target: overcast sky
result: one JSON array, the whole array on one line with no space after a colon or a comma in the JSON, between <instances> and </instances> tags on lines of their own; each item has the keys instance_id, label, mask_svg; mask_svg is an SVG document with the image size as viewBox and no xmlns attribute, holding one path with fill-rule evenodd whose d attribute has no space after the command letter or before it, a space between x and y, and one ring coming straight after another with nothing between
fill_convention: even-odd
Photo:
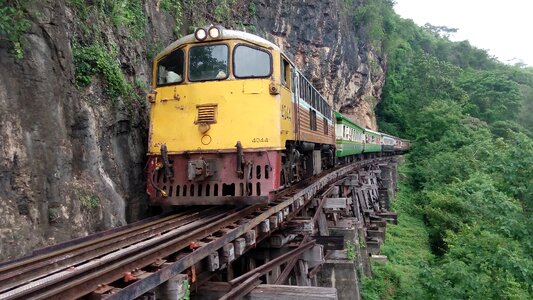
<instances>
[{"instance_id":1,"label":"overcast sky","mask_svg":"<svg viewBox=\"0 0 533 300\"><path fill-rule=\"evenodd\" d=\"M420 26L426 23L460 29L450 38L456 41L469 40L471 44L478 48L488 50L489 54L497 57L500 61L513 64L521 60L529 66L533 66L533 0L421 0L396 0L395 10L402 18L412 19Z\"/></svg>"}]
</instances>

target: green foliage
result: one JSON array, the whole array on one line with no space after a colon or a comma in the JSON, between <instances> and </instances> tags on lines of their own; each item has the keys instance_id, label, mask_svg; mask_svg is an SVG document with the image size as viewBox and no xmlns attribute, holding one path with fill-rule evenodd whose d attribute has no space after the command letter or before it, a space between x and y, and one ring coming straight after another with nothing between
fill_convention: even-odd
<instances>
[{"instance_id":1,"label":"green foliage","mask_svg":"<svg viewBox=\"0 0 533 300\"><path fill-rule=\"evenodd\" d=\"M386 243L382 246L381 253L386 255L389 261L386 265L377 262L372 265L373 274L371 278L365 277L362 281L362 299L426 299L427 295L423 285L424 281L422 274L428 268L433 256L430 252L428 234L423 218L420 207L414 203L411 198L412 192L408 186L402 185L397 197L393 203L393 209L398 212L399 225L389 225L387 229Z\"/></svg>"},{"instance_id":2,"label":"green foliage","mask_svg":"<svg viewBox=\"0 0 533 300\"><path fill-rule=\"evenodd\" d=\"M102 33L103 28L111 28L115 31L119 31L121 36L137 40L144 38L145 34L146 22L142 0L98 0L94 1L74 0L68 0L67 4L72 7L77 17L82 21L77 24L78 28L72 36L72 48L74 60L76 83L81 87L89 86L93 80L97 77L103 81L106 94L113 100L113 104L117 104L119 98L132 104L132 100L140 100L141 98L132 84L128 80L123 72L119 58L120 49Z\"/></svg>"},{"instance_id":3,"label":"green foliage","mask_svg":"<svg viewBox=\"0 0 533 300\"><path fill-rule=\"evenodd\" d=\"M153 42L148 44L146 52L146 58L149 60L153 60L157 54L159 54L163 49L164 51L165 45L160 41L155 41Z\"/></svg>"},{"instance_id":4,"label":"green foliage","mask_svg":"<svg viewBox=\"0 0 533 300\"><path fill-rule=\"evenodd\" d=\"M107 3L107 8L106 12L109 12L112 17L112 23L118 27L123 26L129 30L132 35L132 37L136 39L143 38L145 34L146 20L143 9L141 0L117 0L111 1L102 1Z\"/></svg>"},{"instance_id":5,"label":"green foliage","mask_svg":"<svg viewBox=\"0 0 533 300\"><path fill-rule=\"evenodd\" d=\"M382 101L377 110L380 129L412 140L414 144L404 171L407 186L402 187L395 209L400 213L399 225L391 227L387 232L387 241L381 251L389 257L389 265L374 265L374 278L363 280L363 295L368 299L533 299L533 242L530 237L533 233L533 144L531 129L533 126L533 69L499 64L483 50L474 48L467 42L450 42L446 36L454 30L431 25L420 28L410 21L383 13L383 2L377 1L359 12L359 23L371 25L369 32L378 32L374 37L384 44L389 58L388 71ZM417 232L418 236L409 235L410 230ZM369 16L376 16L372 21L364 18Z\"/></svg>"},{"instance_id":6,"label":"green foliage","mask_svg":"<svg viewBox=\"0 0 533 300\"><path fill-rule=\"evenodd\" d=\"M22 59L24 55L24 51L23 46L26 40L23 35L30 27L31 25L26 8L30 6L33 2L33 0L10 1L11 0L0 0L0 39L6 39L11 43L16 59Z\"/></svg>"},{"instance_id":7,"label":"green foliage","mask_svg":"<svg viewBox=\"0 0 533 300\"><path fill-rule=\"evenodd\" d=\"M232 10L237 1L238 0L219 0L217 5L215 6L214 11L214 15L215 19L218 23L225 24L229 24L233 21L233 17Z\"/></svg>"},{"instance_id":8,"label":"green foliage","mask_svg":"<svg viewBox=\"0 0 533 300\"><path fill-rule=\"evenodd\" d=\"M80 201L81 206L87 209L94 209L99 208L101 204L100 199L98 196L82 190L78 190L77 192L79 201Z\"/></svg>"},{"instance_id":9,"label":"green foliage","mask_svg":"<svg viewBox=\"0 0 533 300\"><path fill-rule=\"evenodd\" d=\"M49 224L53 224L57 222L60 218L60 212L59 208L58 208L53 207L48 209L48 222Z\"/></svg>"},{"instance_id":10,"label":"green foliage","mask_svg":"<svg viewBox=\"0 0 533 300\"><path fill-rule=\"evenodd\" d=\"M104 81L106 92L114 101L123 96L132 95L133 91L131 84L125 78L120 67L120 64L117 58L117 50L115 46L108 50L99 44L94 44L89 46L77 46L73 48L74 62L76 70L76 77L77 83L81 86L87 86L92 82L92 78L96 75L101 76Z\"/></svg>"},{"instance_id":11,"label":"green foliage","mask_svg":"<svg viewBox=\"0 0 533 300\"><path fill-rule=\"evenodd\" d=\"M86 34L98 34L102 23L111 23L116 29L127 30L130 35L125 35L134 39L140 39L145 36L146 18L143 8L143 4L141 0L97 0L90 2L83 0L67 0L67 3L74 8L77 16L84 22L78 25L84 30ZM90 25L86 23L91 23Z\"/></svg>"},{"instance_id":12,"label":"green foliage","mask_svg":"<svg viewBox=\"0 0 533 300\"><path fill-rule=\"evenodd\" d=\"M197 0L195 1L187 0L181 2L182 4L181 9L183 17L189 21L188 33L192 33L197 27L204 26L211 24L220 24L227 28L232 29L247 30L245 31L255 32L256 28L249 20L255 16L257 12L256 0Z\"/></svg>"},{"instance_id":13,"label":"green foliage","mask_svg":"<svg viewBox=\"0 0 533 300\"><path fill-rule=\"evenodd\" d=\"M389 299L395 295L400 288L401 275L396 268L388 264L386 265L372 264L372 268L374 273L373 277L362 277L361 298L367 300L374 300Z\"/></svg>"},{"instance_id":14,"label":"green foliage","mask_svg":"<svg viewBox=\"0 0 533 300\"><path fill-rule=\"evenodd\" d=\"M251 17L254 17L256 15L257 11L257 10L256 6L254 2L250 1L250 3L248 5L248 11Z\"/></svg>"},{"instance_id":15,"label":"green foliage","mask_svg":"<svg viewBox=\"0 0 533 300\"><path fill-rule=\"evenodd\" d=\"M183 289L185 290L184 295L180 300L190 300L190 288L189 281L187 280L185 280L183 284Z\"/></svg>"},{"instance_id":16,"label":"green foliage","mask_svg":"<svg viewBox=\"0 0 533 300\"><path fill-rule=\"evenodd\" d=\"M518 88L518 84L510 79L506 74L503 74L499 71L495 70L493 71L469 72L464 72L459 84L464 91L468 92L470 102L467 113L488 122L493 122L507 120L515 120L520 106L520 94Z\"/></svg>"},{"instance_id":17,"label":"green foliage","mask_svg":"<svg viewBox=\"0 0 533 300\"><path fill-rule=\"evenodd\" d=\"M478 226L466 227L456 234L449 234L446 240L449 246L449 250L439 262L424 274L427 278L426 286L432 295L439 299L531 299L533 274L533 266L531 258L522 248L519 242L508 239L507 237L489 230L483 230Z\"/></svg>"},{"instance_id":18,"label":"green foliage","mask_svg":"<svg viewBox=\"0 0 533 300\"><path fill-rule=\"evenodd\" d=\"M357 253L356 252L355 244L353 242L349 241L347 241L345 246L346 250L347 258L350 260L355 261Z\"/></svg>"},{"instance_id":19,"label":"green foliage","mask_svg":"<svg viewBox=\"0 0 533 300\"><path fill-rule=\"evenodd\" d=\"M394 12L392 6L392 1L386 0L375 0L373 1L367 1L364 5L360 5L354 8L347 8L350 9L355 9L353 16L354 25L357 29L361 29L360 31L373 45L379 49L386 43L388 37L392 35L395 30L396 25L393 18ZM353 6L353 1L345 1L343 6L348 7Z\"/></svg>"},{"instance_id":20,"label":"green foliage","mask_svg":"<svg viewBox=\"0 0 533 300\"><path fill-rule=\"evenodd\" d=\"M178 0L161 0L160 4L160 8L165 11L169 12L170 14L174 16L175 22L175 24L174 31L177 36L183 24L182 20L183 16L183 12L182 1Z\"/></svg>"}]
</instances>

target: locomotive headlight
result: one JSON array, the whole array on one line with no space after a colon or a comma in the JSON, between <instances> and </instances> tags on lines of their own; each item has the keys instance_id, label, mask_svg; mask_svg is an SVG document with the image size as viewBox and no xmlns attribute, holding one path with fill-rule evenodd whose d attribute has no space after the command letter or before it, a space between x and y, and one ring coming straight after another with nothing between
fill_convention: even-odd
<instances>
[{"instance_id":1,"label":"locomotive headlight","mask_svg":"<svg viewBox=\"0 0 533 300\"><path fill-rule=\"evenodd\" d=\"M219 38L220 38L221 34L221 29L216 26L211 26L213 27L210 27L208 32L210 37L214 39Z\"/></svg>"},{"instance_id":2,"label":"locomotive headlight","mask_svg":"<svg viewBox=\"0 0 533 300\"><path fill-rule=\"evenodd\" d=\"M202 41L206 39L207 37L207 33L205 29L203 28L197 28L195 32L195 38L200 41Z\"/></svg>"}]
</instances>

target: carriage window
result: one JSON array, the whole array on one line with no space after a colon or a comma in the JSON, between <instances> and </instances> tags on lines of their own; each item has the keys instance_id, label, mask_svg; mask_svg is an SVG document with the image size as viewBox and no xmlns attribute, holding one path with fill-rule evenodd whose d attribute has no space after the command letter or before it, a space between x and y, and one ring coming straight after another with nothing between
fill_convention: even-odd
<instances>
[{"instance_id":1,"label":"carriage window","mask_svg":"<svg viewBox=\"0 0 533 300\"><path fill-rule=\"evenodd\" d=\"M235 47L233 57L234 71L235 77L242 78L266 77L270 76L271 72L271 55L266 51L260 49L247 46L243 45L239 45Z\"/></svg>"},{"instance_id":2,"label":"carriage window","mask_svg":"<svg viewBox=\"0 0 533 300\"><path fill-rule=\"evenodd\" d=\"M317 131L317 123L316 112L313 108L309 108L310 122L310 129L314 131Z\"/></svg>"},{"instance_id":3,"label":"carriage window","mask_svg":"<svg viewBox=\"0 0 533 300\"><path fill-rule=\"evenodd\" d=\"M202 81L226 79L228 76L228 45L203 45L201 46L195 46L190 48L189 53L189 81Z\"/></svg>"},{"instance_id":4,"label":"carriage window","mask_svg":"<svg viewBox=\"0 0 533 300\"><path fill-rule=\"evenodd\" d=\"M179 83L183 81L184 63L184 54L183 50L179 49L174 51L162 59L159 63L157 67L157 86L164 85L175 84Z\"/></svg>"}]
</instances>

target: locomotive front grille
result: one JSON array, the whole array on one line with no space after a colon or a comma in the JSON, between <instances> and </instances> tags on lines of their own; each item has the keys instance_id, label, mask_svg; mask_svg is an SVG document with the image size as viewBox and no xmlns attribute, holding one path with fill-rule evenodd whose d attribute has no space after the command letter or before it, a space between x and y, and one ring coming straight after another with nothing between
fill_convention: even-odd
<instances>
[{"instance_id":1,"label":"locomotive front grille","mask_svg":"<svg viewBox=\"0 0 533 300\"><path fill-rule=\"evenodd\" d=\"M217 104L205 104L201 105L197 105L197 116L195 122L195 124L212 124L216 123Z\"/></svg>"}]
</instances>

